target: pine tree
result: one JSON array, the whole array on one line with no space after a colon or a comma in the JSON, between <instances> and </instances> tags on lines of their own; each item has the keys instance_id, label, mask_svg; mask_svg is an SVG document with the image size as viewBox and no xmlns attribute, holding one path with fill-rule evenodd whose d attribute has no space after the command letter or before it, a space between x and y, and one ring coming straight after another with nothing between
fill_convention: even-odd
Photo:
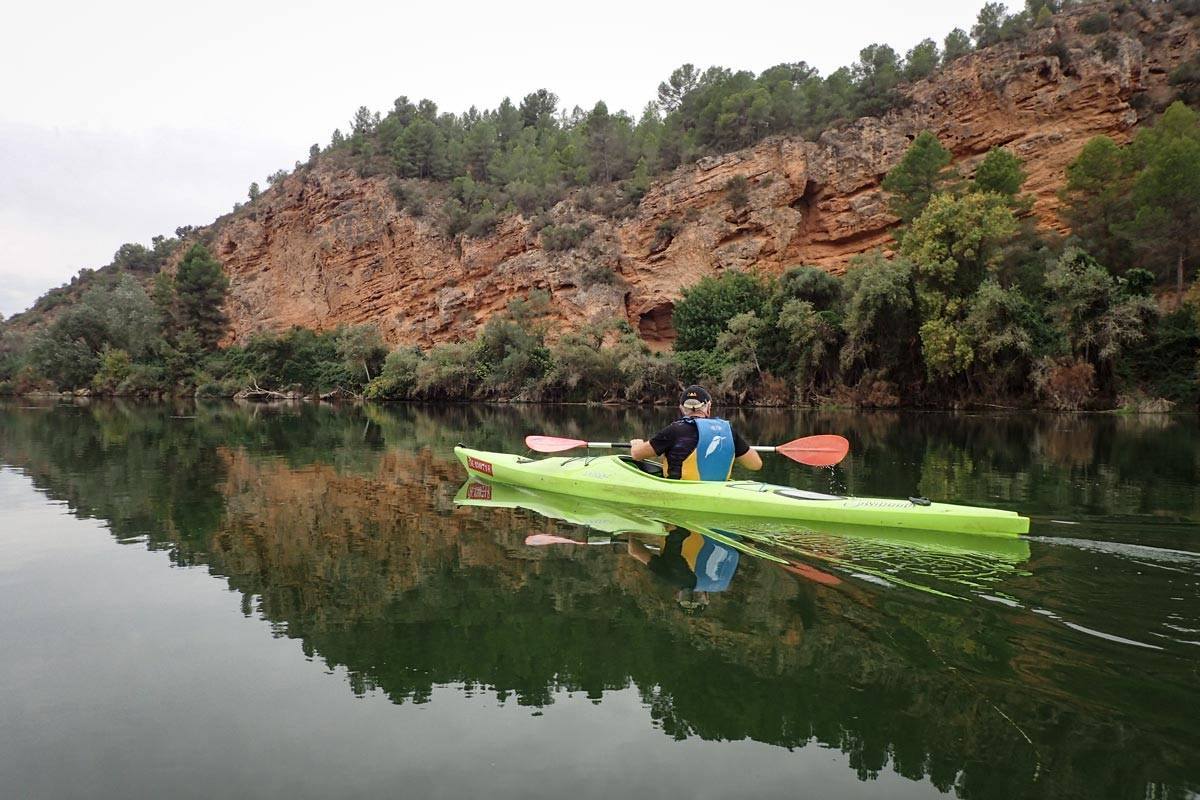
<instances>
[{"instance_id":1,"label":"pine tree","mask_svg":"<svg viewBox=\"0 0 1200 800\"><path fill-rule=\"evenodd\" d=\"M1133 187L1134 220L1126 228L1136 248L1163 264L1175 266L1177 295L1182 299L1187 265L1200 253L1200 116L1181 102L1174 102L1154 127L1141 133L1134 145L1135 152L1145 165Z\"/></svg>"},{"instance_id":2,"label":"pine tree","mask_svg":"<svg viewBox=\"0 0 1200 800\"><path fill-rule=\"evenodd\" d=\"M228 318L223 307L230 284L219 263L202 244L194 244L180 263L175 279L176 297L180 326L184 332L192 331L203 350L214 351L228 324Z\"/></svg>"},{"instance_id":3,"label":"pine tree","mask_svg":"<svg viewBox=\"0 0 1200 800\"><path fill-rule=\"evenodd\" d=\"M976 171L974 182L976 189L983 192L993 192L1012 200L1019 191L1027 176L1023 170L1020 159L1007 150L994 146L987 154Z\"/></svg>"},{"instance_id":4,"label":"pine tree","mask_svg":"<svg viewBox=\"0 0 1200 800\"><path fill-rule=\"evenodd\" d=\"M904 155L899 164L887 173L882 185L890 195L889 202L891 211L904 223L908 223L918 216L938 189L949 180L952 174L948 169L951 159L951 154L930 131L926 131L918 135Z\"/></svg>"}]
</instances>

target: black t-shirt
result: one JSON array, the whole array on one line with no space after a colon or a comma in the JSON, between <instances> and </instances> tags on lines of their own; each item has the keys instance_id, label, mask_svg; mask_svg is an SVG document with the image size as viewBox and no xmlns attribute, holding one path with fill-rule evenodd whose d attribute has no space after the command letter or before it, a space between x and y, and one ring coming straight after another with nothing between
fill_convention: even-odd
<instances>
[{"instance_id":1,"label":"black t-shirt","mask_svg":"<svg viewBox=\"0 0 1200 800\"><path fill-rule=\"evenodd\" d=\"M649 442L655 453L660 456L666 455L668 467L666 478L680 479L684 460L695 450L698 439L697 426L681 418L660 431L651 438ZM733 430L733 440L735 457L740 457L749 451L750 447L737 432Z\"/></svg>"}]
</instances>

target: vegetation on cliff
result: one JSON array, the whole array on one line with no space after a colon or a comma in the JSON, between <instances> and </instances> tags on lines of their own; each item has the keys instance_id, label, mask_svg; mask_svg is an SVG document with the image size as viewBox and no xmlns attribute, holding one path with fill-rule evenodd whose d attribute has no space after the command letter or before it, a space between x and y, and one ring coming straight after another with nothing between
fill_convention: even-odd
<instances>
[{"instance_id":1,"label":"vegetation on cliff","mask_svg":"<svg viewBox=\"0 0 1200 800\"><path fill-rule=\"evenodd\" d=\"M1015 154L994 148L968 178L951 169L951 155L931 132L922 133L883 184L900 225L892 253L859 256L843 278L798 265L776 279L731 270L687 288L674 308L675 352L651 353L625 320L603 322L553 337L544 298L534 293L487 322L473 340L388 353L373 327L263 333L223 350L216 345L227 332L222 306L228 282L200 244L180 260L181 241L211 241L211 232L177 229L175 240L157 236L151 248L125 244L107 269L85 271L0 330L0 390L81 389L104 393L187 392L227 395L244 389L318 394L336 389L377 398L660 401L678 381L706 380L734 402L782 403L827 400L868 404L1038 401L1058 408L1110 404L1125 394L1195 401L1196 323L1184 294L1200 253L1200 148L1194 111L1178 103L1126 148L1101 137L1090 143L1067 171L1062 197L1072 240L1036 233L1021 188L1026 172ZM878 114L902 101L899 88L971 49L971 36L955 30L941 48L927 39L902 58L885 45L866 47L855 65L822 78L802 63L775 67L760 74L683 66L659 86L658 100L637 120L599 104L589 112L560 113L555 96L544 89L485 113L441 114L432 102L400 99L385 117L360 108L347 136L337 131L329 148L314 147L309 161L390 176L397 206L412 216L436 213L446 235L484 236L510 212L528 215L545 251L573 251L604 222L540 213L570 192L576 207L617 216L633 211L657 172L781 132L815 137L830 124L864 113ZM1055 23L1058 3L1031 2L1017 15L987 4L971 34L982 47ZM1136 17L1137 3L1067 22L1096 38ZM750 182L740 174L725 182L723 194L734 214L748 205ZM581 284L621 282L605 262L577 268ZM1180 97L1192 96L1198 71L1190 61L1170 75ZM671 216L660 224L651 253L668 248L684 224ZM1154 304L1157 285L1174 287L1175 300ZM1174 2L1171 9L1195 15L1194 3ZM263 195L256 182L249 193L252 205Z\"/></svg>"}]
</instances>

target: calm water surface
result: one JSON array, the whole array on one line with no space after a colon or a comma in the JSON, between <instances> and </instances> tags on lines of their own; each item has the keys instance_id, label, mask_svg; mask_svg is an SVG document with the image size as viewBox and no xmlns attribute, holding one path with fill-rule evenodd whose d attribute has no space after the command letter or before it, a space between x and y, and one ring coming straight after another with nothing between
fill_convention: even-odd
<instances>
[{"instance_id":1,"label":"calm water surface","mask_svg":"<svg viewBox=\"0 0 1200 800\"><path fill-rule=\"evenodd\" d=\"M514 451L531 431L608 440L651 432L670 418L667 410L413 406L361 407L11 403L0 405L0 777L5 798L498 796L503 797L1197 797L1200 781L1200 429L1194 416L1111 417L756 412L733 416L750 440L771 444L809 433L842 432L852 442L852 457L831 471L772 460L766 479L815 490L890 497L913 496L1019 510L1033 517L1031 536L1020 541L871 537L853 531L722 524L732 538L718 550L680 529L669 540L620 510L514 507L501 495L469 505L453 444ZM703 592L691 592L687 570L665 569L673 542L697 559L726 559Z\"/></svg>"}]
</instances>

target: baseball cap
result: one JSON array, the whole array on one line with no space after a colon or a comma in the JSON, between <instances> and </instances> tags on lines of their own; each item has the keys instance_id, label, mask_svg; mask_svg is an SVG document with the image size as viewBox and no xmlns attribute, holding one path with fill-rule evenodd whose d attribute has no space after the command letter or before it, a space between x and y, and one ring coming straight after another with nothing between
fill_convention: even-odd
<instances>
[{"instance_id":1,"label":"baseball cap","mask_svg":"<svg viewBox=\"0 0 1200 800\"><path fill-rule=\"evenodd\" d=\"M691 385L684 390L680 398L680 406L686 408L697 408L711 402L712 399L710 395L702 386L696 385Z\"/></svg>"}]
</instances>

